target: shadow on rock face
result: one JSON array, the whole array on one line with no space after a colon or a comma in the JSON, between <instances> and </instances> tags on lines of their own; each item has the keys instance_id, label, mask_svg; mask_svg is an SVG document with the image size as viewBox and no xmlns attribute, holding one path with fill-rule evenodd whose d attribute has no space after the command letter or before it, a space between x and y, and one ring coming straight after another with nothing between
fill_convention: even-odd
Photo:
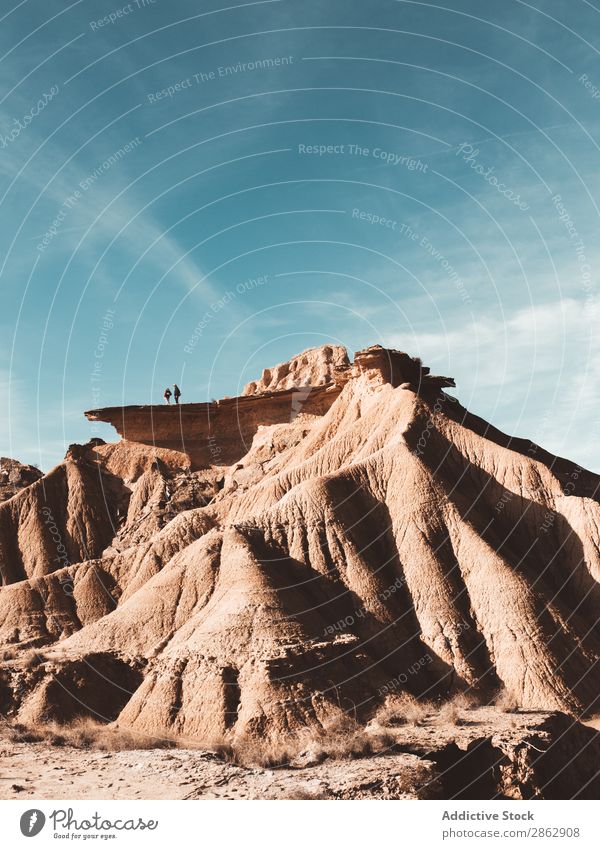
<instances>
[{"instance_id":1,"label":"shadow on rock face","mask_svg":"<svg viewBox=\"0 0 600 849\"><path fill-rule=\"evenodd\" d=\"M66 724L77 718L88 717L98 722L109 722L114 721L140 684L143 676L141 671L109 653L94 653L78 659L64 662L56 672L49 671L31 694L25 699L18 718L31 722L39 721Z\"/></svg>"}]
</instances>

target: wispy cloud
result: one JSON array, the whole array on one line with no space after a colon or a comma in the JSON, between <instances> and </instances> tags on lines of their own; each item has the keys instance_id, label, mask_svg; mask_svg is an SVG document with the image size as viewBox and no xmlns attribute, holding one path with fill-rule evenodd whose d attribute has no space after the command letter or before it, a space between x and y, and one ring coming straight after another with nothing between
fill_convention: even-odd
<instances>
[{"instance_id":1,"label":"wispy cloud","mask_svg":"<svg viewBox=\"0 0 600 849\"><path fill-rule=\"evenodd\" d=\"M458 381L456 393L462 402L483 414L495 424L506 427L514 433L532 438L558 454L567 454L587 465L597 465L598 429L589 425L597 419L600 379L600 339L595 331L595 320L583 301L568 298L516 310L502 317L481 317L461 327L453 327L443 334L416 331L411 334L388 334L387 343L391 346L417 352L434 371L452 376Z\"/></svg>"}]
</instances>

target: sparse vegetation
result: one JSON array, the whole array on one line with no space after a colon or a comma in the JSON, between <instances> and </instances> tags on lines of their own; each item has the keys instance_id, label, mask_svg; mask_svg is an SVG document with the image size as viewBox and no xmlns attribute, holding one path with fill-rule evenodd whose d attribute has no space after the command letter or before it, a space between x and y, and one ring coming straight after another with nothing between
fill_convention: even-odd
<instances>
[{"instance_id":1,"label":"sparse vegetation","mask_svg":"<svg viewBox=\"0 0 600 849\"><path fill-rule=\"evenodd\" d=\"M0 651L0 661L10 661L15 660L18 655L17 649L6 648Z\"/></svg>"},{"instance_id":2,"label":"sparse vegetation","mask_svg":"<svg viewBox=\"0 0 600 849\"><path fill-rule=\"evenodd\" d=\"M219 741L211 743L207 747L221 758L230 763L240 766L260 766L268 768L279 767L289 763L294 758L294 747L292 742L288 745L275 744L249 737L245 737L237 740L233 743L225 741Z\"/></svg>"},{"instance_id":3,"label":"sparse vegetation","mask_svg":"<svg viewBox=\"0 0 600 849\"><path fill-rule=\"evenodd\" d=\"M459 725L464 723L464 719L463 714L477 706L477 702L473 696L466 693L459 693L448 701L444 702L441 706L438 713L438 720L443 723L451 725Z\"/></svg>"},{"instance_id":4,"label":"sparse vegetation","mask_svg":"<svg viewBox=\"0 0 600 849\"><path fill-rule=\"evenodd\" d=\"M308 753L317 762L326 758L339 759L362 757L388 750L395 742L394 738L386 732L368 732L353 719L347 716L343 716L323 726L323 732L311 736Z\"/></svg>"},{"instance_id":5,"label":"sparse vegetation","mask_svg":"<svg viewBox=\"0 0 600 849\"><path fill-rule=\"evenodd\" d=\"M494 700L493 705L499 709L506 713L517 713L519 709L519 705L515 697L510 694L504 687L498 694Z\"/></svg>"},{"instance_id":6,"label":"sparse vegetation","mask_svg":"<svg viewBox=\"0 0 600 849\"><path fill-rule=\"evenodd\" d=\"M37 667L46 661L46 657L35 649L30 649L22 654L21 658L21 662L24 669L32 669Z\"/></svg>"},{"instance_id":7,"label":"sparse vegetation","mask_svg":"<svg viewBox=\"0 0 600 849\"><path fill-rule=\"evenodd\" d=\"M242 737L231 741L215 741L208 747L215 753L229 762L242 766L257 766L269 768L283 767L290 764L307 765L315 765L327 759L337 760L358 758L387 751L395 742L392 736L382 731L368 731L349 716L342 715L323 726L320 732L307 731L288 738L284 744L269 742L251 737Z\"/></svg>"},{"instance_id":8,"label":"sparse vegetation","mask_svg":"<svg viewBox=\"0 0 600 849\"><path fill-rule=\"evenodd\" d=\"M446 725L458 725L461 721L459 708L453 701L449 701L442 704L439 709L436 720Z\"/></svg>"},{"instance_id":9,"label":"sparse vegetation","mask_svg":"<svg viewBox=\"0 0 600 849\"><path fill-rule=\"evenodd\" d=\"M178 744L176 738L167 736L158 738L154 736L141 734L128 729L104 725L87 718L80 718L67 726L54 723L31 726L20 723L10 724L5 722L0 729L0 734L3 738L15 743L45 743L52 746L70 746L76 748L106 751L118 751L138 749L172 748Z\"/></svg>"},{"instance_id":10,"label":"sparse vegetation","mask_svg":"<svg viewBox=\"0 0 600 849\"><path fill-rule=\"evenodd\" d=\"M308 730L288 737L284 744L250 736L207 742L167 733L160 737L142 734L127 728L99 723L90 718L81 717L68 725L53 723L30 725L4 722L0 728L0 737L16 743L45 743L52 746L70 746L75 748L114 751L142 749L175 748L211 751L219 758L238 766L272 768L282 767L290 764L308 766L319 764L327 759L336 760L359 758L389 751L398 741L397 733L392 730L404 726L421 726L428 723L440 723L444 725L461 725L465 723L464 712L471 710L478 704L473 697L462 693L441 704L428 701L420 701L411 695L405 693L387 698L385 704L378 710L371 725L367 728L361 725L352 717L342 714L323 725L319 731ZM516 703L502 691L493 705L506 712L517 711ZM41 656L33 650L30 654L37 659Z\"/></svg>"},{"instance_id":11,"label":"sparse vegetation","mask_svg":"<svg viewBox=\"0 0 600 849\"><path fill-rule=\"evenodd\" d=\"M458 693L449 700L439 703L428 701L420 701L408 693L404 693L397 696L389 697L377 713L375 717L375 724L384 728L389 727L396 727L404 725L420 726L429 721L435 721L450 725L458 725L464 723L463 714L467 711L473 710L478 704L475 696L465 693Z\"/></svg>"},{"instance_id":12,"label":"sparse vegetation","mask_svg":"<svg viewBox=\"0 0 600 849\"><path fill-rule=\"evenodd\" d=\"M436 706L430 702L419 701L413 696L407 693L388 698L383 706L377 713L375 717L376 723L383 727L392 727L404 725L422 725L428 715L436 712Z\"/></svg>"}]
</instances>

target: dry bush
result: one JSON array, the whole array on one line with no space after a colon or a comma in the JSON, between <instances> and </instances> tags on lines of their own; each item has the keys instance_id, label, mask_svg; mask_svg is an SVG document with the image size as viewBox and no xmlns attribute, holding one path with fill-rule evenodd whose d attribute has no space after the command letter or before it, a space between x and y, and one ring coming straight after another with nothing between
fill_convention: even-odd
<instances>
[{"instance_id":1,"label":"dry bush","mask_svg":"<svg viewBox=\"0 0 600 849\"><path fill-rule=\"evenodd\" d=\"M308 757L312 763L318 763L327 758L341 760L351 758L357 758L384 752L392 747L395 743L395 738L385 732L368 731L347 715L343 715L323 725L322 731L309 734L304 744L301 754Z\"/></svg>"},{"instance_id":2,"label":"dry bush","mask_svg":"<svg viewBox=\"0 0 600 849\"><path fill-rule=\"evenodd\" d=\"M458 707L452 700L441 705L437 715L438 721L444 724L451 725L457 725L460 721L460 712Z\"/></svg>"},{"instance_id":3,"label":"dry bush","mask_svg":"<svg viewBox=\"0 0 600 849\"><path fill-rule=\"evenodd\" d=\"M237 763L235 750L233 746L230 742L223 740L214 740L206 744L206 748L213 753L219 758L229 763Z\"/></svg>"},{"instance_id":4,"label":"dry bush","mask_svg":"<svg viewBox=\"0 0 600 849\"><path fill-rule=\"evenodd\" d=\"M459 724L463 722L462 713L474 709L478 704L477 700L473 694L459 693L446 702L439 704L426 701L420 701L410 694L405 693L400 695L389 697L375 715L375 723L383 727L395 727L406 725L421 726L429 719L435 718L436 721L446 724Z\"/></svg>"},{"instance_id":5,"label":"dry bush","mask_svg":"<svg viewBox=\"0 0 600 849\"><path fill-rule=\"evenodd\" d=\"M46 661L46 657L38 651L34 649L31 649L24 652L21 657L23 668L27 670L32 669L37 667Z\"/></svg>"},{"instance_id":6,"label":"dry bush","mask_svg":"<svg viewBox=\"0 0 600 849\"><path fill-rule=\"evenodd\" d=\"M464 712L471 711L480 706L480 700L474 693L466 692L462 692L456 694L448 700L440 704L437 709L437 721L443 724L450 725L461 725L468 724L468 720L464 716Z\"/></svg>"},{"instance_id":7,"label":"dry bush","mask_svg":"<svg viewBox=\"0 0 600 849\"><path fill-rule=\"evenodd\" d=\"M481 699L472 691L467 691L465 692L461 692L455 695L451 700L459 710L466 711L470 711L475 709L481 705Z\"/></svg>"},{"instance_id":8,"label":"dry bush","mask_svg":"<svg viewBox=\"0 0 600 849\"><path fill-rule=\"evenodd\" d=\"M11 661L16 659L18 655L18 651L13 648L7 648L0 651L0 661Z\"/></svg>"},{"instance_id":9,"label":"dry bush","mask_svg":"<svg viewBox=\"0 0 600 849\"><path fill-rule=\"evenodd\" d=\"M404 725L421 725L425 720L435 709L429 702L420 702L413 696L405 693L388 699L375 715L375 721L380 725L384 727L392 727Z\"/></svg>"},{"instance_id":10,"label":"dry bush","mask_svg":"<svg viewBox=\"0 0 600 849\"><path fill-rule=\"evenodd\" d=\"M175 738L169 735L159 737L142 734L131 729L115 726L107 726L87 718L80 718L66 728L61 728L60 733L65 739L65 745L71 745L77 748L92 748L104 751L117 751L141 749L174 748L177 744Z\"/></svg>"},{"instance_id":11,"label":"dry bush","mask_svg":"<svg viewBox=\"0 0 600 849\"><path fill-rule=\"evenodd\" d=\"M239 737L232 741L213 741L209 747L217 755L227 761L236 765L269 768L283 767L291 764L297 765L315 765L327 759L343 759L363 757L388 750L395 742L394 738L384 732L369 732L348 716L342 715L326 723L319 732L309 731L295 735L282 742L274 742L249 736Z\"/></svg>"},{"instance_id":12,"label":"dry bush","mask_svg":"<svg viewBox=\"0 0 600 849\"><path fill-rule=\"evenodd\" d=\"M3 738L15 743L45 743L52 746L68 746L81 749L94 749L104 751L118 751L138 749L170 748L176 746L176 740L171 737L158 737L143 735L128 729L104 725L88 718L78 718L69 725L59 725L55 723L49 723L42 725L30 726L20 723L9 724L3 723L0 732Z\"/></svg>"},{"instance_id":13,"label":"dry bush","mask_svg":"<svg viewBox=\"0 0 600 849\"><path fill-rule=\"evenodd\" d=\"M251 736L238 737L233 741L222 739L209 743L168 734L160 737L144 735L130 729L99 723L89 718L79 718L67 725L50 723L31 726L18 723L6 724L0 730L0 735L16 743L43 743L47 745L99 750L107 752L140 749L177 748L209 750L222 760L239 766L273 768L291 765L314 765L328 758L339 760L362 757L388 751L395 743L395 738L385 731L367 730L348 716L342 715L326 724L317 732L307 730L278 743Z\"/></svg>"},{"instance_id":14,"label":"dry bush","mask_svg":"<svg viewBox=\"0 0 600 849\"><path fill-rule=\"evenodd\" d=\"M5 721L0 728L0 734L3 739L13 743L26 743L41 742L47 739L47 735L41 728L33 728L21 723L16 723L12 724Z\"/></svg>"},{"instance_id":15,"label":"dry bush","mask_svg":"<svg viewBox=\"0 0 600 849\"><path fill-rule=\"evenodd\" d=\"M286 765L292 760L296 753L296 747L292 744L277 744L248 736L238 738L233 742L223 740L213 741L204 748L208 748L225 761L240 766L259 766L269 768L278 767Z\"/></svg>"},{"instance_id":16,"label":"dry bush","mask_svg":"<svg viewBox=\"0 0 600 849\"><path fill-rule=\"evenodd\" d=\"M438 712L438 720L444 724L459 725L465 723L462 714L467 711L473 710L478 704L474 696L466 693L458 693L448 701L442 704Z\"/></svg>"},{"instance_id":17,"label":"dry bush","mask_svg":"<svg viewBox=\"0 0 600 849\"><path fill-rule=\"evenodd\" d=\"M506 713L517 713L519 709L519 705L515 697L510 694L505 688L502 688L494 699L493 706Z\"/></svg>"}]
</instances>

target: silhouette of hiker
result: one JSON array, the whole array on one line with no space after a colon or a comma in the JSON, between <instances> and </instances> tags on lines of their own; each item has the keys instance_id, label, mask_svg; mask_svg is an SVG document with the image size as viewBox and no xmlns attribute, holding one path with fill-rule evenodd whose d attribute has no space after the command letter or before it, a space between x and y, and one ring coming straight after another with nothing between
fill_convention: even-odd
<instances>
[{"instance_id":1,"label":"silhouette of hiker","mask_svg":"<svg viewBox=\"0 0 600 849\"><path fill-rule=\"evenodd\" d=\"M170 388L168 386L165 390L164 395L165 400L167 404L170 404L171 392Z\"/></svg>"},{"instance_id":2,"label":"silhouette of hiker","mask_svg":"<svg viewBox=\"0 0 600 849\"><path fill-rule=\"evenodd\" d=\"M174 396L175 404L179 405L179 399L181 395L181 392L177 384L174 384Z\"/></svg>"}]
</instances>

